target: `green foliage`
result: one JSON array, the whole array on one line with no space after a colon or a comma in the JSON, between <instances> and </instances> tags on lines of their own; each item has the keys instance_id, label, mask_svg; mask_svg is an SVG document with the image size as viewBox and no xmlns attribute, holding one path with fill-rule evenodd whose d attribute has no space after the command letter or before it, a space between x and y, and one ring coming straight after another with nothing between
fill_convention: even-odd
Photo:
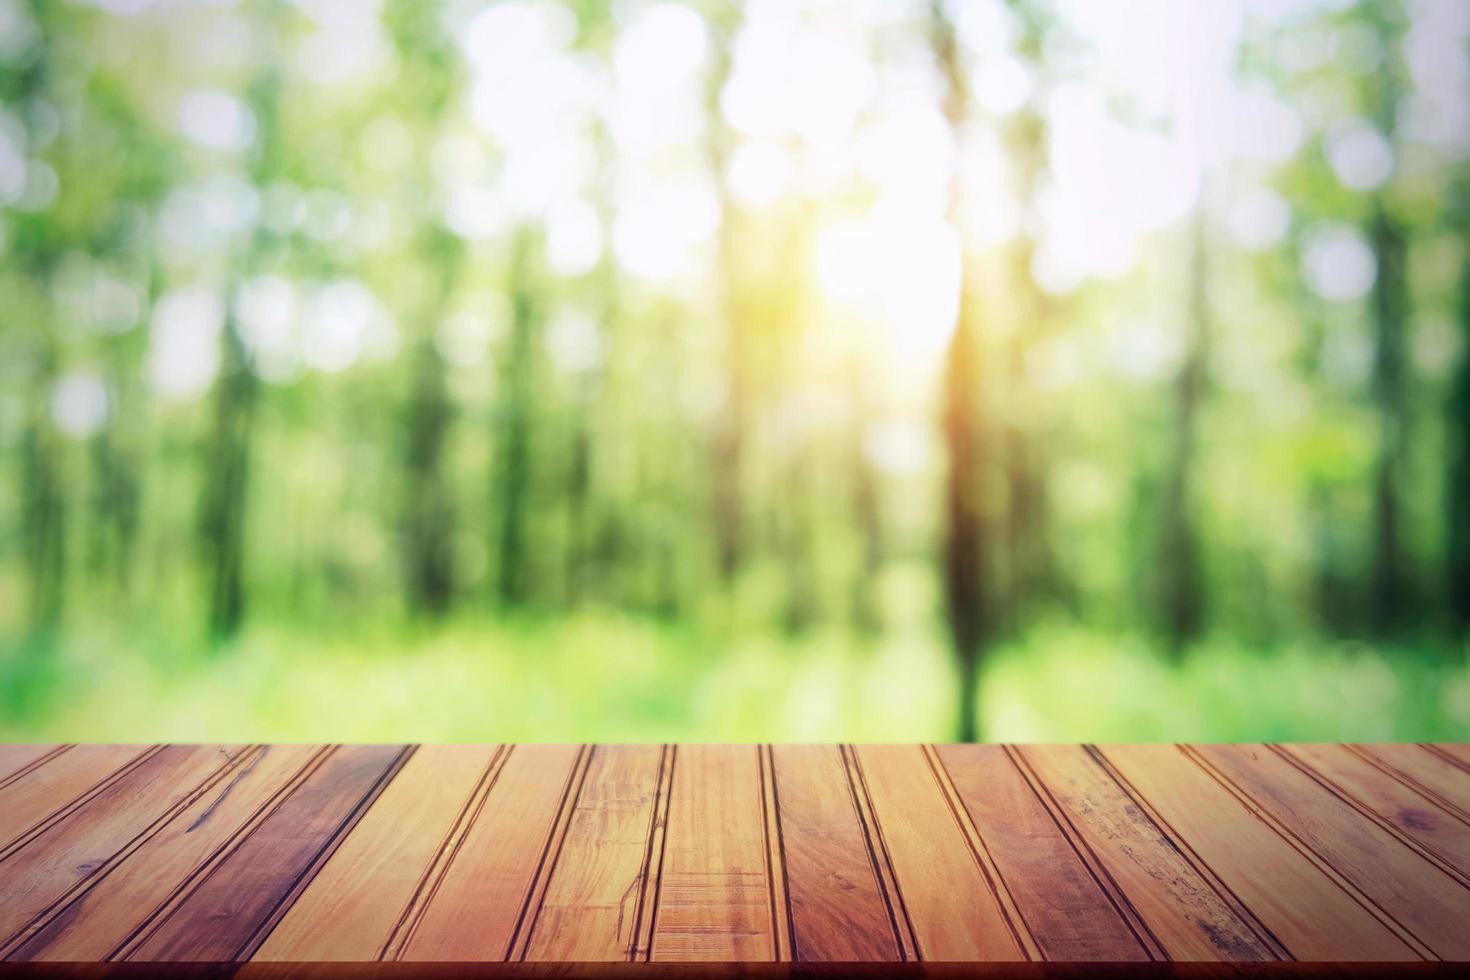
<instances>
[{"instance_id":1,"label":"green foliage","mask_svg":"<svg viewBox=\"0 0 1470 980\"><path fill-rule=\"evenodd\" d=\"M973 665L980 734L991 739L1463 738L1470 729L1470 296L1464 17L1455 2L1320 4L1162 9L1158 32L1115 31L1090 5L992 0L961 3L475 2L108 4L0 1L0 739L942 739L956 732L956 682Z\"/></svg>"}]
</instances>

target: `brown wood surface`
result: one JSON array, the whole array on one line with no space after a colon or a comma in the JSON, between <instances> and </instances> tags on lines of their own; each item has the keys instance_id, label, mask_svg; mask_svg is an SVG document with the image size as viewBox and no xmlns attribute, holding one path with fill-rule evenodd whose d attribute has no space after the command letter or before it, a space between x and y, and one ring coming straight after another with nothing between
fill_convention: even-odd
<instances>
[{"instance_id":1,"label":"brown wood surface","mask_svg":"<svg viewBox=\"0 0 1470 980\"><path fill-rule=\"evenodd\" d=\"M1404 839L1369 818L1284 756L1281 751L1269 746L1199 746L1196 756L1223 779L1251 798L1263 813L1314 852L1391 916L1419 947L1442 959L1470 959L1470 930L1466 929L1466 891L1461 883L1405 844Z\"/></svg>"},{"instance_id":2,"label":"brown wood surface","mask_svg":"<svg viewBox=\"0 0 1470 980\"><path fill-rule=\"evenodd\" d=\"M656 972L692 962L850 964L896 969L909 962L1144 964L1147 960L1221 963L1434 963L1470 959L1470 755L1462 745L1111 746L0 746L0 961L256 961L258 965L364 961L507 962L517 969L567 962L606 962Z\"/></svg>"},{"instance_id":3,"label":"brown wood surface","mask_svg":"<svg viewBox=\"0 0 1470 980\"><path fill-rule=\"evenodd\" d=\"M1157 956L1140 929L1130 923L1101 880L1101 875L1084 860L1085 847L1070 837L1008 751L1000 746L948 745L938 749L939 757L950 774L962 801L1017 904L1018 912L1044 957L1052 960L1105 959L1111 961L1144 961Z\"/></svg>"},{"instance_id":4,"label":"brown wood surface","mask_svg":"<svg viewBox=\"0 0 1470 980\"><path fill-rule=\"evenodd\" d=\"M1250 921L1242 917L1225 895L1213 885L1205 868L1186 853L1084 747L1076 746L1044 746L1022 748L1019 757L1044 787L1073 833L1095 855L1125 903L1132 908L1159 948L1171 959L1252 961L1272 958L1272 952Z\"/></svg>"},{"instance_id":5,"label":"brown wood surface","mask_svg":"<svg viewBox=\"0 0 1470 980\"><path fill-rule=\"evenodd\" d=\"M764 749L754 746L681 745L675 752L669 808L654 892L650 959L669 961L774 961L782 958L781 924L785 922L785 896L777 897L772 862L777 861L765 798Z\"/></svg>"},{"instance_id":6,"label":"brown wood surface","mask_svg":"<svg viewBox=\"0 0 1470 980\"><path fill-rule=\"evenodd\" d=\"M903 914L881 871L882 858L873 845L870 827L858 800L858 789L848 749L838 746L812 745L808 746L779 746L772 748L780 830L780 851L785 867L789 897L789 916L794 958L806 961L837 962L851 961L886 962L912 957L900 939L898 920Z\"/></svg>"},{"instance_id":7,"label":"brown wood surface","mask_svg":"<svg viewBox=\"0 0 1470 980\"><path fill-rule=\"evenodd\" d=\"M463 834L441 866L436 868L398 934L390 942L384 958L420 961L519 960L526 913L535 909L571 806L585 773L589 752L578 746L516 746L506 756L486 794L476 801Z\"/></svg>"},{"instance_id":8,"label":"brown wood surface","mask_svg":"<svg viewBox=\"0 0 1470 980\"><path fill-rule=\"evenodd\" d=\"M659 746L612 746L594 748L543 898L528 920L525 960L617 961L630 959L637 942L640 908L663 769L666 754Z\"/></svg>"}]
</instances>

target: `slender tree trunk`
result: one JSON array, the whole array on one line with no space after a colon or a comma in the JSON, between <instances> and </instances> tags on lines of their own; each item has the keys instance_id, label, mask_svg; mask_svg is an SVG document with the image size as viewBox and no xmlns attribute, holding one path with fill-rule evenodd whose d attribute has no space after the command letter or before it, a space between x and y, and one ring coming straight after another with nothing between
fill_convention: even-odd
<instances>
[{"instance_id":1,"label":"slender tree trunk","mask_svg":"<svg viewBox=\"0 0 1470 980\"><path fill-rule=\"evenodd\" d=\"M727 584L735 578L746 558L746 519L743 482L746 429L748 422L750 341L746 319L737 301L736 274L735 208L727 189L725 174L733 135L724 123L719 104L720 94L731 72L733 38L739 28L739 10L732 4L724 17L713 24L716 39L708 93L708 164L719 191L722 219L719 232L718 267L719 314L725 333L726 392L713 443L714 505L716 555L720 576Z\"/></svg>"},{"instance_id":2,"label":"slender tree trunk","mask_svg":"<svg viewBox=\"0 0 1470 980\"><path fill-rule=\"evenodd\" d=\"M863 382L863 373L860 365L854 365L852 400L856 408L850 434L849 461L851 473L853 519L859 536L860 553L852 584L852 622L858 632L871 635L882 632L883 618L878 595L878 580L884 561L884 532L877 474L866 450L866 437L871 415Z\"/></svg>"},{"instance_id":3,"label":"slender tree trunk","mask_svg":"<svg viewBox=\"0 0 1470 980\"><path fill-rule=\"evenodd\" d=\"M810 478L811 459L809 446L798 446L786 471L782 506L784 531L781 550L784 554L785 576L783 627L790 635L799 635L809 630L819 617L820 607L817 578Z\"/></svg>"},{"instance_id":4,"label":"slender tree trunk","mask_svg":"<svg viewBox=\"0 0 1470 980\"><path fill-rule=\"evenodd\" d=\"M1034 417L1031 393L1024 377L1025 343L1017 337L1010 343L1009 368L1012 415L1004 427L1006 476L1006 546L1008 571L1007 620L1003 628L1018 633L1023 627L1028 615L1048 586L1049 548L1046 536L1044 467L1039 458L1040 446L1031 429Z\"/></svg>"},{"instance_id":5,"label":"slender tree trunk","mask_svg":"<svg viewBox=\"0 0 1470 980\"><path fill-rule=\"evenodd\" d=\"M526 540L531 458L531 426L535 381L535 340L539 315L531 269L532 236L529 229L521 229L514 242L511 273L512 319L509 347L502 372L501 449L497 478L500 504L498 549L499 565L498 597L505 606L522 604L529 596L529 566L526 553Z\"/></svg>"},{"instance_id":6,"label":"slender tree trunk","mask_svg":"<svg viewBox=\"0 0 1470 980\"><path fill-rule=\"evenodd\" d=\"M1373 628L1381 636L1400 631L1408 620L1410 593L1403 540L1401 486L1408 427L1404 323L1407 309L1407 293L1404 275L1405 243L1403 231L1379 201L1369 232L1377 266L1371 306L1375 343L1373 390L1379 422L1379 439L1373 477L1373 541L1371 577Z\"/></svg>"},{"instance_id":7,"label":"slender tree trunk","mask_svg":"<svg viewBox=\"0 0 1470 980\"><path fill-rule=\"evenodd\" d=\"M1461 339L1458 364L1451 385L1446 428L1449 440L1447 457L1449 461L1446 499L1448 548L1446 585L1451 622L1456 635L1462 639L1470 638L1470 254L1462 260L1459 308ZM1470 213L1470 186L1462 192L1461 210ZM1462 232L1462 251L1470 252L1470 233Z\"/></svg>"},{"instance_id":8,"label":"slender tree trunk","mask_svg":"<svg viewBox=\"0 0 1470 980\"><path fill-rule=\"evenodd\" d=\"M589 592L599 587L602 569L617 569L619 534L610 528L622 521L616 503L599 499L603 459L597 450L602 436L614 441L622 438L622 414L614 371L620 303L618 270L609 233L614 223L618 165L616 146L605 125L599 125L596 138L599 178L597 190L598 216L603 236L603 253L593 273L598 316L599 362L589 375L576 379L577 400L573 410L571 453L567 474L567 504L565 582L565 596L570 605L580 604ZM599 513L599 505L610 507L607 513Z\"/></svg>"},{"instance_id":9,"label":"slender tree trunk","mask_svg":"<svg viewBox=\"0 0 1470 980\"><path fill-rule=\"evenodd\" d=\"M962 250L962 270L957 321L946 355L943 397L943 434L949 462L944 491L945 507L944 580L951 639L958 665L958 739L963 742L977 741L981 733L977 702L980 659L994 632L987 566L989 543L982 503L984 492L981 404L980 335L975 316L975 278ZM951 127L958 136L968 119L968 101L953 26L946 17L940 0L930 0L930 44L946 82L945 111ZM957 167L950 188L949 217L956 229L961 228L960 180Z\"/></svg>"},{"instance_id":10,"label":"slender tree trunk","mask_svg":"<svg viewBox=\"0 0 1470 980\"><path fill-rule=\"evenodd\" d=\"M209 583L208 620L211 635L219 641L237 634L245 615L245 575L247 520L247 499L253 423L259 382L249 366L238 327L232 314L226 324L221 374L216 384L214 430L209 452L201 518L201 533Z\"/></svg>"},{"instance_id":11,"label":"slender tree trunk","mask_svg":"<svg viewBox=\"0 0 1470 980\"><path fill-rule=\"evenodd\" d=\"M114 406L106 427L93 438L91 448L94 489L90 562L92 575L118 589L127 589L137 531L141 489L133 455L123 448L119 422L115 417L120 411Z\"/></svg>"},{"instance_id":12,"label":"slender tree trunk","mask_svg":"<svg viewBox=\"0 0 1470 980\"><path fill-rule=\"evenodd\" d=\"M66 511L60 456L59 436L52 425L49 412L50 392L55 374L55 344L48 338L33 380L27 423L22 438L22 477L23 539L30 588L29 607L29 628L32 640L46 645L52 642L61 623L65 597Z\"/></svg>"},{"instance_id":13,"label":"slender tree trunk","mask_svg":"<svg viewBox=\"0 0 1470 980\"><path fill-rule=\"evenodd\" d=\"M214 430L207 452L200 516L201 544L206 563L209 632L218 643L234 636L242 626L246 607L245 583L247 558L248 500L253 434L260 382L252 367L234 308L233 295L228 297L220 373L215 385ZM248 85L247 100L258 126L250 167L250 177L254 186L263 186L280 170L283 145L280 138L278 113L282 85L280 74L267 63ZM244 246L236 268L236 286L254 272L267 247L270 233L259 227ZM284 11L280 0L271 0L258 10L260 47L268 45L281 36Z\"/></svg>"},{"instance_id":14,"label":"slender tree trunk","mask_svg":"<svg viewBox=\"0 0 1470 980\"><path fill-rule=\"evenodd\" d=\"M1207 222L1205 203L1202 198L1196 219L1190 285L1189 323L1185 351L1175 385L1173 442L1164 480L1157 575L1161 616L1167 641L1176 654L1203 631L1205 612L1194 496L1199 417L1207 382L1207 355L1211 329L1208 293Z\"/></svg>"},{"instance_id":15,"label":"slender tree trunk","mask_svg":"<svg viewBox=\"0 0 1470 980\"><path fill-rule=\"evenodd\" d=\"M580 604L585 594L588 583L588 532L591 489L592 442L590 424L585 408L579 405L573 424L569 459L566 475L566 536L564 574L564 593L567 604L574 606Z\"/></svg>"},{"instance_id":16,"label":"slender tree trunk","mask_svg":"<svg viewBox=\"0 0 1470 980\"><path fill-rule=\"evenodd\" d=\"M404 504L404 558L410 610L421 615L438 616L446 612L452 602L455 584L452 542L454 511L451 487L444 471L444 458L453 412L448 395L444 363L431 338L419 341L412 355L414 378L408 414L408 435L405 461L406 489Z\"/></svg>"},{"instance_id":17,"label":"slender tree trunk","mask_svg":"<svg viewBox=\"0 0 1470 980\"><path fill-rule=\"evenodd\" d=\"M1019 315L1013 325L1006 355L1008 403L1004 458L1007 470L1007 542L1009 577L1006 604L1010 629L1019 632L1039 599L1056 592L1055 567L1048 530L1048 512L1046 442L1038 428L1041 418L1040 401L1027 375L1026 362L1036 340L1045 334L1048 303L1035 284L1031 269L1036 248L1035 231L1026 226L1011 253L1014 264L1010 282L1014 284ZM1032 210L1039 195L1047 159L1046 119L1032 103L1019 109L1008 128L1008 143L1017 178L1017 194L1025 210ZM1043 45L1047 30L1046 12L1031 0L1008 0L1020 28L1016 53L1030 61L1038 74L1044 71Z\"/></svg>"},{"instance_id":18,"label":"slender tree trunk","mask_svg":"<svg viewBox=\"0 0 1470 980\"><path fill-rule=\"evenodd\" d=\"M41 320L29 326L36 333L35 360L27 394L26 419L21 438L21 471L22 543L29 582L28 628L32 644L40 651L53 647L61 626L66 598L67 530L68 519L61 439L52 419L51 400L61 361L52 296L53 272L68 242L46 234L35 248L5 261L22 264L35 287ZM38 56L28 59L13 76L14 86L8 93L16 105L48 102L57 86L50 44L38 47ZM32 4L30 14L44 38L53 36L62 12L45 4Z\"/></svg>"},{"instance_id":19,"label":"slender tree trunk","mask_svg":"<svg viewBox=\"0 0 1470 980\"><path fill-rule=\"evenodd\" d=\"M960 670L958 740L965 742L976 741L980 733L976 701L979 659L991 631L988 613L988 588L985 559L988 546L980 503L982 495L981 448L978 397L978 331L971 315L963 308L948 351L944 395L944 435L949 461L945 490L945 589L951 638Z\"/></svg>"},{"instance_id":20,"label":"slender tree trunk","mask_svg":"<svg viewBox=\"0 0 1470 980\"><path fill-rule=\"evenodd\" d=\"M419 229L417 243L424 283L423 305L410 314L420 321L416 340L405 354L411 385L403 414L406 424L401 465L404 477L399 512L401 558L408 609L417 616L438 617L446 613L454 601L457 583L454 549L456 511L453 479L447 471L447 457L455 419L455 407L449 388L446 363L434 339L450 305L465 262L465 245L433 217ZM415 94L427 132L440 131L461 81L455 39L444 33L441 4L393 0L382 14L398 52L401 86ZM415 175L415 189L425 200L433 195L434 179L427 167Z\"/></svg>"},{"instance_id":21,"label":"slender tree trunk","mask_svg":"<svg viewBox=\"0 0 1470 980\"><path fill-rule=\"evenodd\" d=\"M1374 339L1372 392L1378 419L1378 443L1372 478L1372 528L1369 614L1372 631L1382 638L1401 631L1409 620L1411 595L1403 529L1402 483L1409 428L1407 391L1406 322L1409 301L1405 267L1407 244L1404 230L1389 208L1387 189L1377 191L1366 229L1377 267L1369 307ZM1370 5L1364 10L1374 27L1385 64L1373 77L1369 98L1380 132L1393 145L1401 91L1397 50L1403 34L1402 5L1383 3Z\"/></svg>"},{"instance_id":22,"label":"slender tree trunk","mask_svg":"<svg viewBox=\"0 0 1470 980\"><path fill-rule=\"evenodd\" d=\"M446 453L455 411L449 393L444 360L434 341L434 332L450 300L463 254L459 241L440 229L430 232L425 248L437 280L419 340L412 353L412 394L407 409L408 433L404 463L406 480L403 516L404 530L404 559L409 608L419 614L438 617L449 610L455 591L453 540L455 513L452 484L445 471Z\"/></svg>"}]
</instances>

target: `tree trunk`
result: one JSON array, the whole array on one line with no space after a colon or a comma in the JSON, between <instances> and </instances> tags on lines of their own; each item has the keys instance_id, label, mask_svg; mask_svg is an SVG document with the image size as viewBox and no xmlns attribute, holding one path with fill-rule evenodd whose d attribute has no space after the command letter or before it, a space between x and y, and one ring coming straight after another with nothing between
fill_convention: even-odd
<instances>
[{"instance_id":1,"label":"tree trunk","mask_svg":"<svg viewBox=\"0 0 1470 980\"><path fill-rule=\"evenodd\" d=\"M591 485L592 440L588 415L585 406L579 405L576 410L570 447L571 451L566 473L566 534L564 572L564 596L568 605L575 606L580 604L588 587L589 555L588 533Z\"/></svg>"},{"instance_id":2,"label":"tree trunk","mask_svg":"<svg viewBox=\"0 0 1470 980\"><path fill-rule=\"evenodd\" d=\"M1040 400L1026 373L1026 362L1035 342L1046 333L1049 306L1030 272L1036 248L1036 230L1027 225L1011 252L1018 316L1013 323L1007 353L1007 416L1004 459L1007 471L1006 549L1008 554L1007 629L1019 633L1039 599L1056 594L1055 564L1048 532L1047 444L1040 431ZM1047 120L1033 103L1019 109L1008 128L1008 143L1017 178L1017 194L1025 211L1035 208L1047 162ZM1032 0L1008 0L1020 27L1016 53L1030 61L1037 74L1045 70L1043 49L1048 17Z\"/></svg>"},{"instance_id":3,"label":"tree trunk","mask_svg":"<svg viewBox=\"0 0 1470 980\"><path fill-rule=\"evenodd\" d=\"M530 432L535 383L535 341L538 314L531 271L532 236L528 228L517 231L511 269L512 319L509 347L502 370L502 401L500 411L501 450L497 478L500 504L498 548L499 568L498 592L501 603L507 606L521 605L529 596L529 571L525 545L531 459Z\"/></svg>"},{"instance_id":4,"label":"tree trunk","mask_svg":"<svg viewBox=\"0 0 1470 980\"><path fill-rule=\"evenodd\" d=\"M878 592L878 580L885 558L883 519L877 475L866 451L866 436L871 414L863 382L863 373L860 366L854 365L852 398L855 411L850 433L849 461L852 471L851 477L853 518L859 537L859 557L852 584L852 623L859 633L870 635L881 633L884 623Z\"/></svg>"},{"instance_id":5,"label":"tree trunk","mask_svg":"<svg viewBox=\"0 0 1470 980\"><path fill-rule=\"evenodd\" d=\"M453 412L449 399L443 361L431 338L422 339L413 353L414 380L408 414L408 435L405 460L406 490L404 501L404 558L409 607L416 614L440 616L451 606L455 585L452 543L454 512L451 486L444 472L444 455Z\"/></svg>"},{"instance_id":6,"label":"tree trunk","mask_svg":"<svg viewBox=\"0 0 1470 980\"><path fill-rule=\"evenodd\" d=\"M1459 203L1461 230L1462 267L1458 310L1461 332L1459 359L1451 385L1447 416L1448 450L1448 482L1446 495L1448 552L1446 585L1452 629L1462 641L1470 637L1470 180L1461 185Z\"/></svg>"},{"instance_id":7,"label":"tree trunk","mask_svg":"<svg viewBox=\"0 0 1470 980\"><path fill-rule=\"evenodd\" d=\"M782 615L782 624L785 631L794 636L804 633L812 627L820 616L820 600L817 578L817 564L814 560L815 543L810 478L810 446L800 445L793 448L793 457L787 467L781 508L783 530L781 548L786 582Z\"/></svg>"},{"instance_id":8,"label":"tree trunk","mask_svg":"<svg viewBox=\"0 0 1470 980\"><path fill-rule=\"evenodd\" d=\"M406 414L408 429L404 462L406 481L403 516L405 571L409 609L418 615L439 616L448 611L455 593L453 542L455 513L452 483L445 471L445 456L455 411L447 385L447 368L434 340L434 333L451 299L463 253L459 240L437 228L427 233L424 248L435 281L434 292L427 305L420 339L412 353L412 392Z\"/></svg>"},{"instance_id":9,"label":"tree trunk","mask_svg":"<svg viewBox=\"0 0 1470 980\"><path fill-rule=\"evenodd\" d=\"M23 539L30 587L29 630L33 641L48 645L54 640L62 618L65 590L65 537L66 511L61 470L59 439L49 416L50 391L55 372L53 343L47 338L33 381L29 414L22 440L22 485Z\"/></svg>"},{"instance_id":10,"label":"tree trunk","mask_svg":"<svg viewBox=\"0 0 1470 980\"><path fill-rule=\"evenodd\" d=\"M248 496L253 430L260 383L252 368L236 315L232 296L228 296L220 373L215 385L214 433L206 452L206 469L201 504L200 527L208 588L208 623L211 636L217 643L237 635L244 619ZM264 187L281 168L283 147L280 137L278 113L282 83L279 73L267 63L248 85L247 100L257 122L257 139L249 166L252 185ZM236 284L253 273L267 248L269 233L262 227L255 230L238 261ZM281 37L284 10L278 1L260 7L260 36L263 44Z\"/></svg>"},{"instance_id":11,"label":"tree trunk","mask_svg":"<svg viewBox=\"0 0 1470 980\"><path fill-rule=\"evenodd\" d=\"M746 428L748 421L750 341L747 322L737 302L735 229L734 221L736 210L728 192L725 174L733 135L723 121L719 104L720 94L731 72L733 39L739 28L739 9L730 4L725 16L711 22L715 41L707 97L708 139L707 148L709 168L719 192L722 217L718 241L718 310L725 337L726 394L712 446L713 466L714 525L717 564L721 579L728 584L736 577L746 557L745 505L743 484Z\"/></svg>"},{"instance_id":12,"label":"tree trunk","mask_svg":"<svg viewBox=\"0 0 1470 980\"><path fill-rule=\"evenodd\" d=\"M1408 432L1404 322L1408 303L1404 275L1405 245L1403 231L1379 201L1369 233L1377 265L1371 308L1375 342L1373 393L1379 421L1379 438L1373 476L1372 623L1377 635L1386 636L1400 631L1408 621L1410 594L1403 543L1401 485Z\"/></svg>"},{"instance_id":13,"label":"tree trunk","mask_svg":"<svg viewBox=\"0 0 1470 980\"><path fill-rule=\"evenodd\" d=\"M961 247L962 269L957 321L946 355L943 400L943 432L949 463L945 485L945 526L944 563L945 592L951 638L958 665L958 739L964 743L979 740L980 728L977 705L980 658L993 633L987 572L988 542L982 503L983 495L980 348L979 331L974 312L974 279ZM930 0L930 36L932 49L946 82L945 113L952 129L958 137L968 119L967 95L953 27L944 13L941 0ZM958 166L951 177L949 216L952 226L960 229L961 199Z\"/></svg>"},{"instance_id":14,"label":"tree trunk","mask_svg":"<svg viewBox=\"0 0 1470 980\"><path fill-rule=\"evenodd\" d=\"M220 378L216 382L214 431L209 450L201 517L201 533L209 583L208 622L211 636L218 641L234 637L242 624L245 608L244 592L247 495L251 442L258 382L249 365L233 314L227 320Z\"/></svg>"},{"instance_id":15,"label":"tree trunk","mask_svg":"<svg viewBox=\"0 0 1470 980\"><path fill-rule=\"evenodd\" d=\"M1197 215L1191 273L1188 334L1183 360L1175 383L1174 437L1165 477L1160 524L1159 557L1157 569L1161 617L1167 643L1176 655L1203 631L1205 612L1194 496L1199 417L1207 379L1208 344L1211 329L1208 290L1207 223L1205 203L1202 198Z\"/></svg>"},{"instance_id":16,"label":"tree trunk","mask_svg":"<svg viewBox=\"0 0 1470 980\"><path fill-rule=\"evenodd\" d=\"M987 544L983 518L979 504L981 498L980 439L977 398L978 388L978 332L970 314L963 308L948 350L944 396L944 434L949 460L945 491L945 591L952 644L958 661L960 706L957 735L960 742L976 741L980 733L976 702L979 658L989 633L985 560Z\"/></svg>"},{"instance_id":17,"label":"tree trunk","mask_svg":"<svg viewBox=\"0 0 1470 980\"><path fill-rule=\"evenodd\" d=\"M122 448L116 415L119 409L113 405L108 423L91 441L94 488L90 562L92 576L118 589L127 589L137 531L141 489L133 456Z\"/></svg>"}]
</instances>

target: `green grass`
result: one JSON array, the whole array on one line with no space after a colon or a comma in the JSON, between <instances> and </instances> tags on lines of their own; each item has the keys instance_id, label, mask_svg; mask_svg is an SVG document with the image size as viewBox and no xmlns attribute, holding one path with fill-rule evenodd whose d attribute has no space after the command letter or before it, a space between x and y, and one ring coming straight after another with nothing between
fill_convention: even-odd
<instances>
[{"instance_id":1,"label":"green grass","mask_svg":"<svg viewBox=\"0 0 1470 980\"><path fill-rule=\"evenodd\" d=\"M952 671L941 633L926 628L867 642L833 630L795 639L768 631L719 631L597 612L552 618L458 618L431 629L361 623L349 628L253 626L234 644L212 652L168 639L163 629L97 622L73 631L46 656L14 647L0 657L0 740L713 741L943 740L953 731ZM1358 645L1306 641L1265 652L1222 641L1206 643L1177 664L1158 656L1142 639L1053 626L992 652L984 672L981 711L986 738L1011 741L1449 740L1470 738L1470 669L1465 660L1408 649L1377 652Z\"/></svg>"}]
</instances>

